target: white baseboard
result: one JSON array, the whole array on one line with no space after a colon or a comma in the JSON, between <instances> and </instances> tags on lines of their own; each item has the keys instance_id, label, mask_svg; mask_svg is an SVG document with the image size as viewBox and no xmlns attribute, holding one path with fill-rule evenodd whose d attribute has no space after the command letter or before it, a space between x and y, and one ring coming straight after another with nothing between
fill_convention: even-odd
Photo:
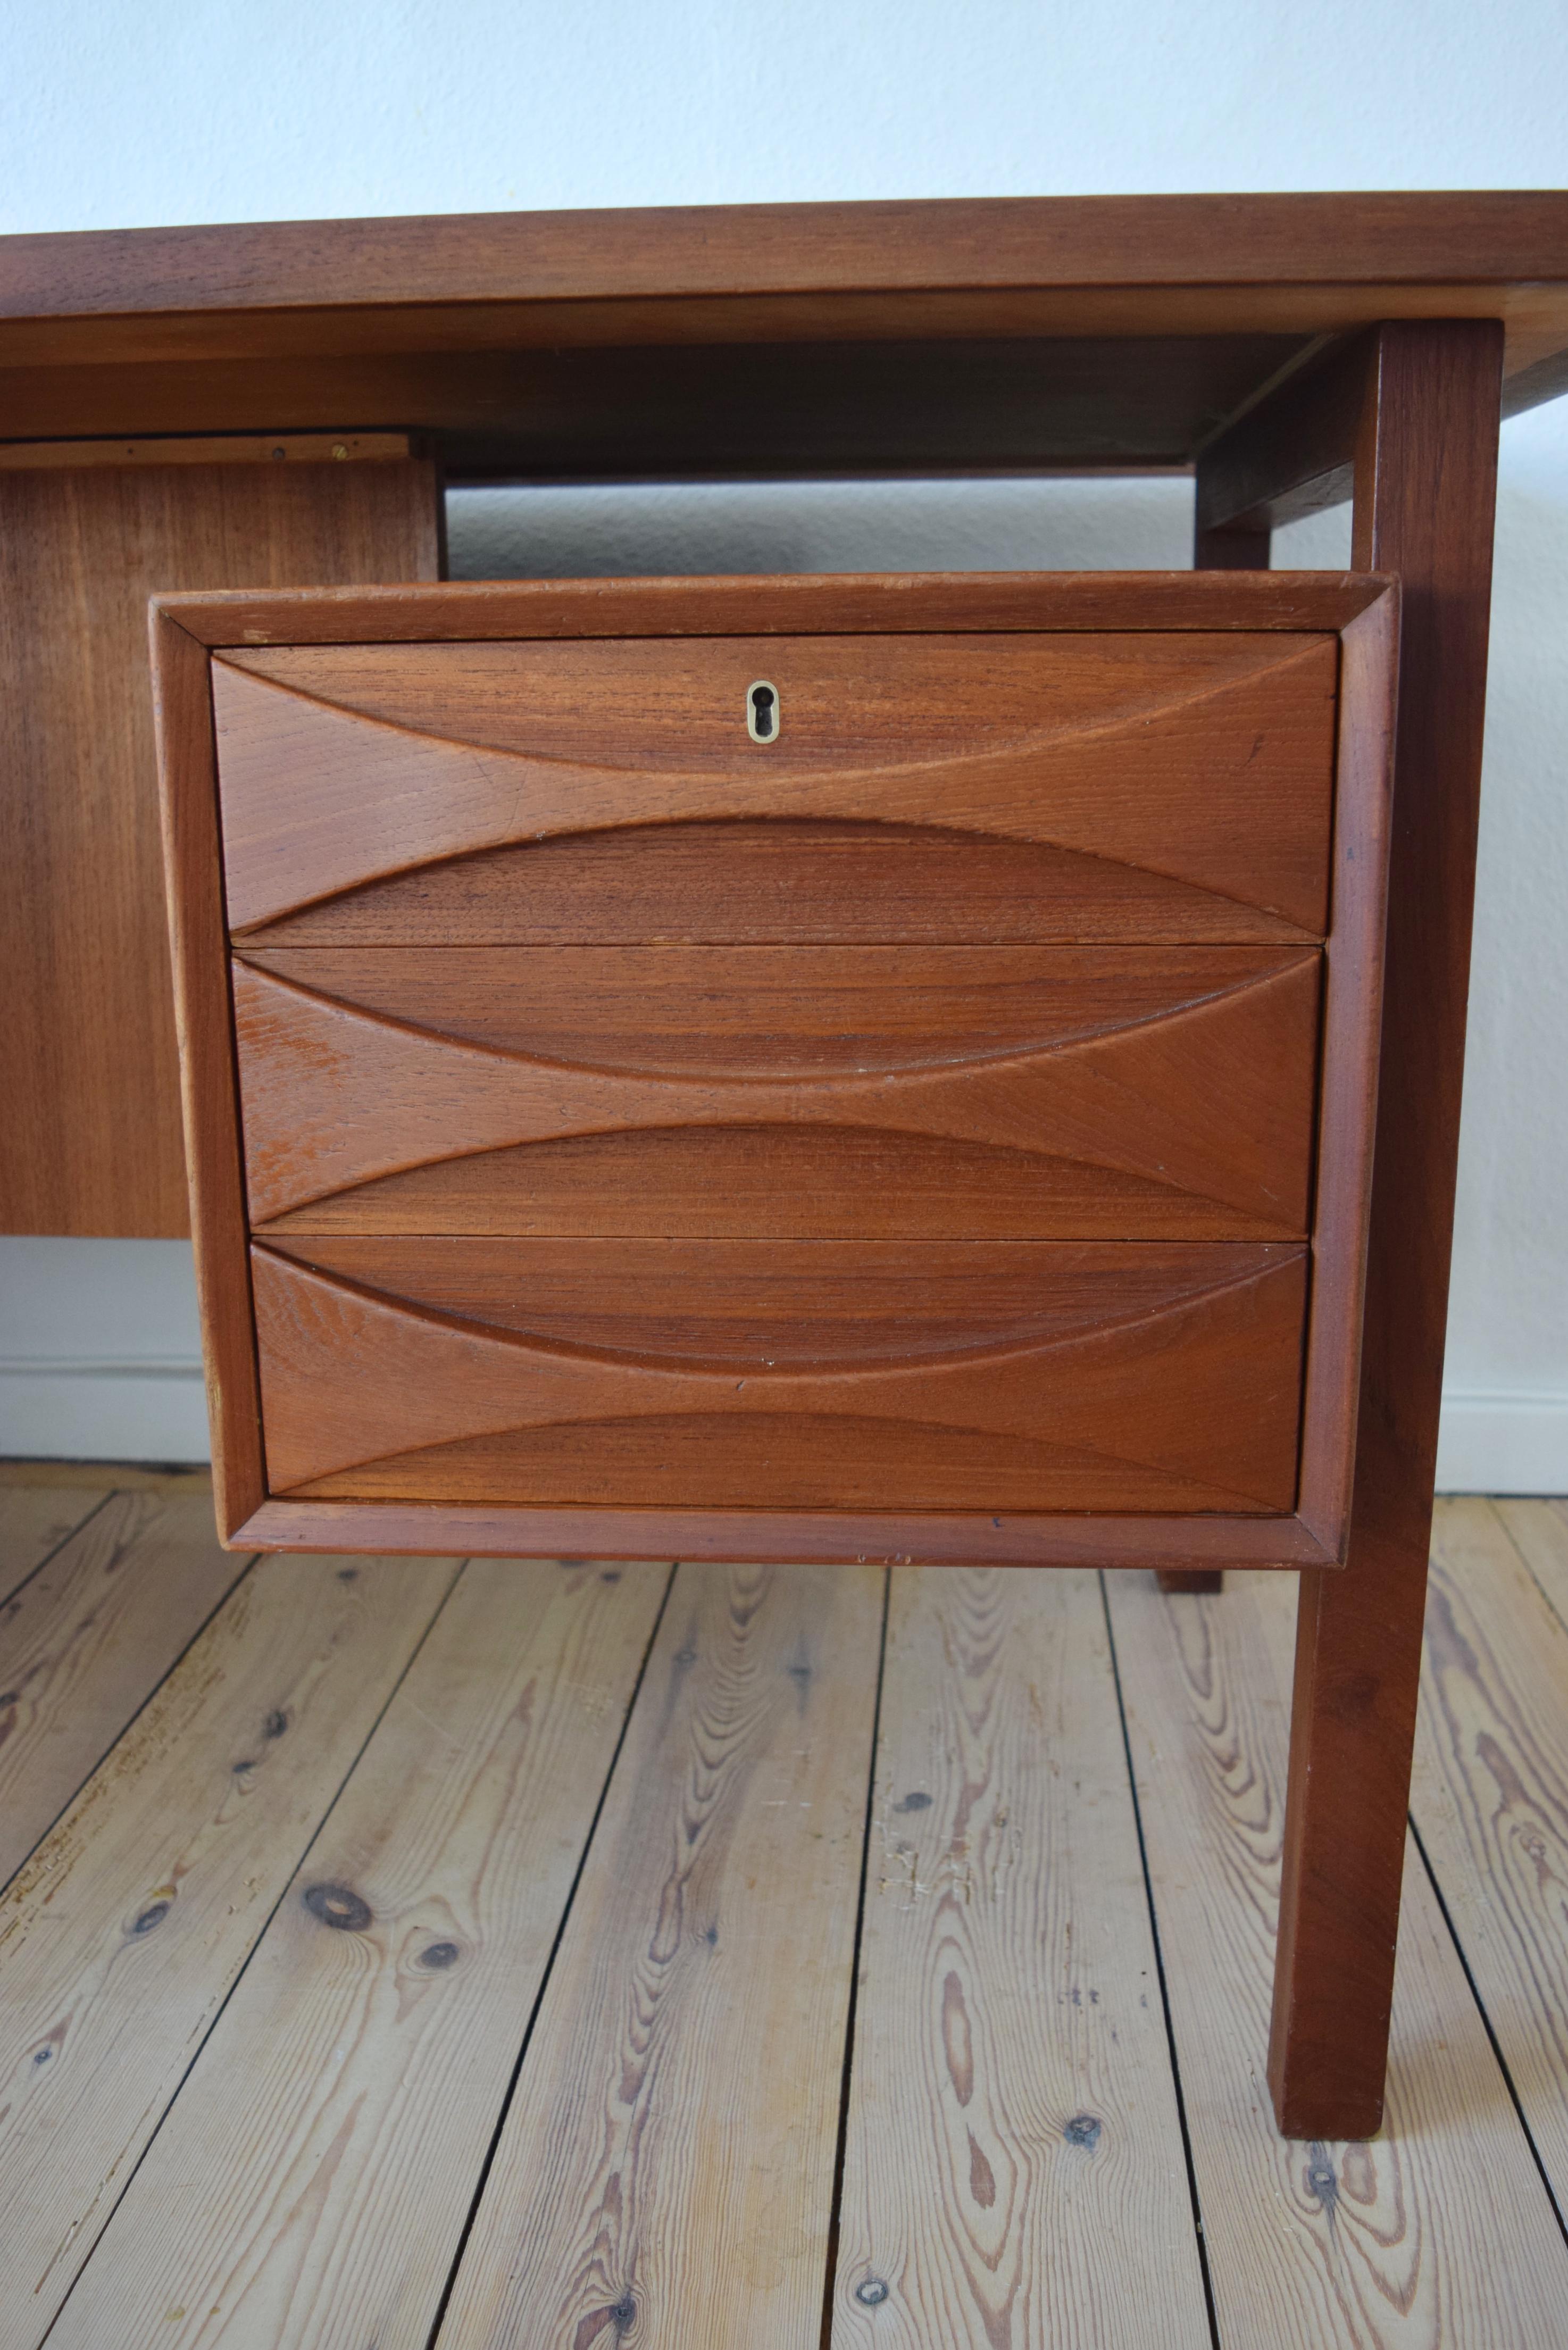
<instances>
[{"instance_id":1,"label":"white baseboard","mask_svg":"<svg viewBox=\"0 0 1568 2350\"><path fill-rule=\"evenodd\" d=\"M204 1385L201 1362L188 1357L106 1361L66 1361L47 1357L29 1360L0 1357L0 1457L198 1463L211 1458Z\"/></svg>"},{"instance_id":2,"label":"white baseboard","mask_svg":"<svg viewBox=\"0 0 1568 2350\"><path fill-rule=\"evenodd\" d=\"M1445 1393L1440 1424L1437 1480L1438 1492L1484 1492L1503 1494L1560 1494L1568 1492L1568 1395L1451 1391Z\"/></svg>"},{"instance_id":3,"label":"white baseboard","mask_svg":"<svg viewBox=\"0 0 1568 2350\"><path fill-rule=\"evenodd\" d=\"M199 1463L210 1458L204 1390L200 1361L182 1357L158 1359L81 1360L0 1358L0 1456ZM1568 1395L1450 1392L1444 1398L1437 1480L1439 1492L1568 1493Z\"/></svg>"}]
</instances>

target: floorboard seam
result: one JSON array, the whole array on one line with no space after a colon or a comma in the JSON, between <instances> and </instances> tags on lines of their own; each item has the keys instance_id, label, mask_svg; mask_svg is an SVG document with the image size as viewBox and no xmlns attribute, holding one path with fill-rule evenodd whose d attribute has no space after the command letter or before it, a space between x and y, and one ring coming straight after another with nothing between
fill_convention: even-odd
<instances>
[{"instance_id":1,"label":"floorboard seam","mask_svg":"<svg viewBox=\"0 0 1568 2350\"><path fill-rule=\"evenodd\" d=\"M70 1527L50 1549L21 1578L16 1585L0 1592L0 1607L8 1606L25 1591L28 1586L83 1530L115 1497L113 1489L105 1491L80 1520Z\"/></svg>"},{"instance_id":2,"label":"floorboard seam","mask_svg":"<svg viewBox=\"0 0 1568 2350\"><path fill-rule=\"evenodd\" d=\"M1503 2082L1561 2232L1568 2241L1568 2223L1538 2147L1506 2059L1413 1812L1408 1822L1411 1835L1469 1987Z\"/></svg>"},{"instance_id":3,"label":"floorboard seam","mask_svg":"<svg viewBox=\"0 0 1568 2350\"><path fill-rule=\"evenodd\" d=\"M861 1960L874 1814L881 1707L885 1679L891 1591L892 1570L886 1567L872 1725L860 1879L851 1965L839 2110L826 2250L820 2350L829 2350L839 2236L843 2179L846 2159Z\"/></svg>"},{"instance_id":4,"label":"floorboard seam","mask_svg":"<svg viewBox=\"0 0 1568 2350\"><path fill-rule=\"evenodd\" d=\"M409 1673L452 1597L467 1560L461 1562L336 1788L284 1880L277 1898L260 1924L247 1953L175 2084L151 2132L112 2203L38 2345L39 2350L52 2334L134 2179L158 2139L185 2085L237 1991L311 1849L315 1846ZM257 1554L247 1564L247 1574L263 1554Z\"/></svg>"},{"instance_id":5,"label":"floorboard seam","mask_svg":"<svg viewBox=\"0 0 1568 2350\"><path fill-rule=\"evenodd\" d=\"M1158 1987L1167 2035L1175 2097L1212 2350L1220 2350L1217 2311L1167 1978L1156 1901L1149 1865L1106 1574L1102 1568L1099 1581L1114 1686L1151 1933Z\"/></svg>"},{"instance_id":6,"label":"floorboard seam","mask_svg":"<svg viewBox=\"0 0 1568 2350\"><path fill-rule=\"evenodd\" d=\"M427 2350L435 2350L493 2164L533 2035L626 1740L680 1565L679 1560L671 1565L663 1593L641 1657L618 1734L583 1843L511 2072L431 2324L425 2338Z\"/></svg>"},{"instance_id":7,"label":"floorboard seam","mask_svg":"<svg viewBox=\"0 0 1568 2350\"><path fill-rule=\"evenodd\" d=\"M1511 1552L1540 1595L1555 1620L1567 1631L1568 1626L1550 1592L1536 1573L1528 1555L1516 1538L1498 1505L1498 1496L1487 1495L1479 1497L1484 1501L1491 1521Z\"/></svg>"},{"instance_id":8,"label":"floorboard seam","mask_svg":"<svg viewBox=\"0 0 1568 2350\"><path fill-rule=\"evenodd\" d=\"M260 1553L247 1556L202 1621L112 1736L106 1747L67 1796L9 1876L0 1883L0 1895L5 1893L39 1851L95 1774L99 1772L204 1633L233 1597L256 1564Z\"/></svg>"}]
</instances>

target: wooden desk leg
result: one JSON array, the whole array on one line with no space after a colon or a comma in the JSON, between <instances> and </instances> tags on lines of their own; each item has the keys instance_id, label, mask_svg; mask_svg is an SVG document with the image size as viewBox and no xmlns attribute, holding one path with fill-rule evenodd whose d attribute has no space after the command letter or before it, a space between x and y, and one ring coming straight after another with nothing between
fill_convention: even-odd
<instances>
[{"instance_id":1,"label":"wooden desk leg","mask_svg":"<svg viewBox=\"0 0 1568 2350\"><path fill-rule=\"evenodd\" d=\"M1488 629L1502 338L1495 321L1388 324L1373 336L1355 468L1355 565L1403 575L1404 615L1382 1056L1352 1533L1346 1568L1303 1573L1270 2072L1278 2125L1286 2137L1355 2139L1373 2134L1381 2122L1436 1459L1465 1026Z\"/></svg>"}]
</instances>

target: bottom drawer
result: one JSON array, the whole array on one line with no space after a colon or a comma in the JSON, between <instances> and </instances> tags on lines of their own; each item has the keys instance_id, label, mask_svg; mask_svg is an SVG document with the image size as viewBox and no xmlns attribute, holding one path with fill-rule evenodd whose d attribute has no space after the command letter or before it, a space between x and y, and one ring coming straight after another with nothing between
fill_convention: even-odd
<instances>
[{"instance_id":1,"label":"bottom drawer","mask_svg":"<svg viewBox=\"0 0 1568 2350\"><path fill-rule=\"evenodd\" d=\"M1027 1242L669 1242L343 1234L277 1239L251 1250L269 1491L289 1496L702 1508L1290 1513L1295 1503L1307 1253L1297 1244Z\"/></svg>"}]
</instances>

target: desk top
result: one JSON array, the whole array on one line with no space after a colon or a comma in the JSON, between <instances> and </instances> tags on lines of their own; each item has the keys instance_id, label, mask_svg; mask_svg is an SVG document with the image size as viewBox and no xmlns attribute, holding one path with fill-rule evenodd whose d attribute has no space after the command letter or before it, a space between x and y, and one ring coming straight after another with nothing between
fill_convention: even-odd
<instances>
[{"instance_id":1,"label":"desk top","mask_svg":"<svg viewBox=\"0 0 1568 2350\"><path fill-rule=\"evenodd\" d=\"M1397 317L1496 317L1504 322L1510 413L1568 390L1568 191L1001 199L546 213L136 230L0 237L0 438L379 425L430 431L457 475L670 474L1187 463L1262 390L1359 325ZM628 350L638 352L635 400L626 376Z\"/></svg>"}]
</instances>

